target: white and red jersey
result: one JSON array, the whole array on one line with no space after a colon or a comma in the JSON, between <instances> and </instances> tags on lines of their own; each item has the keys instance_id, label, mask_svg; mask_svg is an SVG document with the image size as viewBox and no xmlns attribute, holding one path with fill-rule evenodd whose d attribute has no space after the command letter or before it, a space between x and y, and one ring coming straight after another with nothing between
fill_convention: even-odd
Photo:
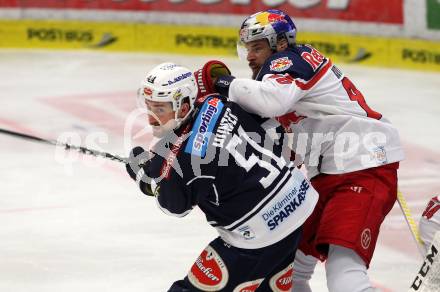
<instances>
[{"instance_id":1,"label":"white and red jersey","mask_svg":"<svg viewBox=\"0 0 440 292\"><path fill-rule=\"evenodd\" d=\"M310 178L320 173L333 174L346 173L392 163L405 159L398 132L394 126L379 113L368 107L362 94L346 76L329 60L312 47L308 45L297 45L287 50L274 54L266 62L255 80L237 78L231 82L228 94L230 100L238 103L246 110L264 117L280 117L279 120L284 126L288 126L296 137L292 146L298 157L306 165Z\"/></svg>"},{"instance_id":2,"label":"white and red jersey","mask_svg":"<svg viewBox=\"0 0 440 292\"><path fill-rule=\"evenodd\" d=\"M435 233L440 231L440 196L435 196L430 200L425 209L420 220L419 225L419 229L421 238L425 244L426 248L428 249L434 237Z\"/></svg>"}]
</instances>

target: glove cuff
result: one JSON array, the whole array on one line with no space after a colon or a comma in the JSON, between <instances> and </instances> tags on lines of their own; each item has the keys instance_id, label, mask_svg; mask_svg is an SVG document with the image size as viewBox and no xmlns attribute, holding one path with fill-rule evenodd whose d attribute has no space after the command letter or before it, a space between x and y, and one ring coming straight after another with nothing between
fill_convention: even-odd
<instances>
[{"instance_id":1,"label":"glove cuff","mask_svg":"<svg viewBox=\"0 0 440 292\"><path fill-rule=\"evenodd\" d=\"M214 93L213 89L212 84L213 83L212 78L208 75L210 74L204 74L204 68L201 68L194 72L194 74L198 87L198 93L197 98L202 97L210 93Z\"/></svg>"},{"instance_id":2,"label":"glove cuff","mask_svg":"<svg viewBox=\"0 0 440 292\"><path fill-rule=\"evenodd\" d=\"M219 76L218 78L215 84L214 83L215 91L217 92L221 95L228 97L229 95L229 89L231 82L236 78L234 77L229 75Z\"/></svg>"}]
</instances>

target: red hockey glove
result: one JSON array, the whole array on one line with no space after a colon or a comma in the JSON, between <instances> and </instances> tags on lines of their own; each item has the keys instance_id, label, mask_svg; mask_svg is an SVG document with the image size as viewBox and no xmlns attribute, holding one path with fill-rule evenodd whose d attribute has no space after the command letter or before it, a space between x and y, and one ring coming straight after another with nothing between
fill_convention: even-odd
<instances>
[{"instance_id":1,"label":"red hockey glove","mask_svg":"<svg viewBox=\"0 0 440 292\"><path fill-rule=\"evenodd\" d=\"M223 62L215 60L211 60L204 64L202 68L195 71L194 74L198 85L198 89L199 89L197 98L199 98L209 94L217 92L215 89L214 84L218 77L227 75L230 76L231 72L227 66Z\"/></svg>"}]
</instances>

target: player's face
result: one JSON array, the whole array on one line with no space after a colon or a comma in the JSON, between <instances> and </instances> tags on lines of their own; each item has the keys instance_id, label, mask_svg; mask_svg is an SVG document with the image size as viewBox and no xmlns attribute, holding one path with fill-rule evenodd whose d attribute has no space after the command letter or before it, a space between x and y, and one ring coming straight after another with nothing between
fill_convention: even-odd
<instances>
[{"instance_id":1,"label":"player's face","mask_svg":"<svg viewBox=\"0 0 440 292\"><path fill-rule=\"evenodd\" d=\"M147 108L152 114L148 114L148 120L150 125L155 126L160 126L165 124L170 120L175 118L175 113L172 108L172 103L170 102L158 102L147 100L145 100L145 101Z\"/></svg>"},{"instance_id":2,"label":"player's face","mask_svg":"<svg viewBox=\"0 0 440 292\"><path fill-rule=\"evenodd\" d=\"M267 58L271 56L273 52L270 47L266 39L262 39L260 40L252 41L245 44L247 51L247 60L251 69L253 74L252 78L255 79L260 70Z\"/></svg>"}]
</instances>

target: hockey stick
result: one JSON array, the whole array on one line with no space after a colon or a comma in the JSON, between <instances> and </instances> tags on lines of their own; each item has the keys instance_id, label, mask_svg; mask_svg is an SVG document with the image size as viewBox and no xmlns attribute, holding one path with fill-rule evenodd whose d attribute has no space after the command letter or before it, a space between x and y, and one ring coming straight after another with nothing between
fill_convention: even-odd
<instances>
[{"instance_id":1,"label":"hockey stick","mask_svg":"<svg viewBox=\"0 0 440 292\"><path fill-rule=\"evenodd\" d=\"M397 196L397 200L399 204L401 210L404 216L413 238L415 241L418 249L422 257L424 257L426 253L423 242L421 239L418 229L417 225L411 214L411 212L408 206L405 198L402 193L398 189Z\"/></svg>"},{"instance_id":2,"label":"hockey stick","mask_svg":"<svg viewBox=\"0 0 440 292\"><path fill-rule=\"evenodd\" d=\"M415 291L422 292L434 292L439 291L440 279L440 258L439 254L440 246L440 231L437 231L427 252L423 262L409 290L411 292Z\"/></svg>"},{"instance_id":3,"label":"hockey stick","mask_svg":"<svg viewBox=\"0 0 440 292\"><path fill-rule=\"evenodd\" d=\"M29 140L36 142L39 142L51 145L60 146L64 147L67 150L76 150L83 154L91 155L93 156L106 158L115 161L123 163L128 163L128 159L112 154L106 152L102 152L97 150L89 149L84 147L73 145L66 143L62 143L55 140L44 139L42 138L26 134L13 131L0 128L0 133L6 134L12 136Z\"/></svg>"}]
</instances>

